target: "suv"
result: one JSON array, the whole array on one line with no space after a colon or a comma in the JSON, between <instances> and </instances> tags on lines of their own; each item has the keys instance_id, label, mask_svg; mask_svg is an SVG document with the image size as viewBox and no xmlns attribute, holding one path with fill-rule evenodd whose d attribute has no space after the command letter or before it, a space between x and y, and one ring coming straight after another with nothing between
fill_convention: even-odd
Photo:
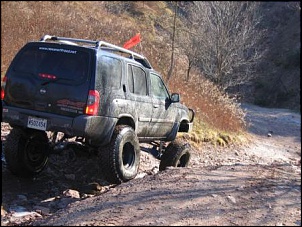
<instances>
[{"instance_id":1,"label":"suv","mask_svg":"<svg viewBox=\"0 0 302 227\"><path fill-rule=\"evenodd\" d=\"M133 179L137 175L140 159L140 150L146 151L152 154L160 160L160 170L164 170L168 166L187 166L190 158L190 146L176 140L177 132L189 132L193 127L194 111L188 108L180 103L180 95L176 93L170 94L159 73L155 71L145 57L127 49L105 42L45 35L40 41L27 43L16 55L11 63L3 80L1 89L2 109L2 121L10 124L12 129L7 138L7 144L4 148L4 153L8 168L14 174L19 176L30 177L40 173L47 163L49 154L63 150L71 139L75 143L98 152L104 175L109 182L120 183ZM150 143L154 147L148 148L140 147L140 143Z\"/></svg>"}]
</instances>

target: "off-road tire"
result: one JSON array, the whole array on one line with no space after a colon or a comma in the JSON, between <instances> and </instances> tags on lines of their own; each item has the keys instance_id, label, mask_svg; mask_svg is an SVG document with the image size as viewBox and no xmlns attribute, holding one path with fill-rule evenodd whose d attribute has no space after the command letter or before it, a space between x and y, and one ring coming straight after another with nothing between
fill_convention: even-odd
<instances>
[{"instance_id":1,"label":"off-road tire","mask_svg":"<svg viewBox=\"0 0 302 227\"><path fill-rule=\"evenodd\" d=\"M124 125L118 125L115 129L112 137L110 143L106 146L100 149L100 156L102 168L102 172L108 182L112 183L117 184L128 181L132 179L137 175L140 161L140 148L138 139L136 134L134 130L130 126Z\"/></svg>"},{"instance_id":2,"label":"off-road tire","mask_svg":"<svg viewBox=\"0 0 302 227\"><path fill-rule=\"evenodd\" d=\"M49 148L48 139L46 133L42 131L33 130L17 128L13 128L7 137L6 143L4 147L4 151L5 159L7 164L7 168L15 175L22 177L32 177L40 173L45 167L48 161L49 152Z\"/></svg>"},{"instance_id":3,"label":"off-road tire","mask_svg":"<svg viewBox=\"0 0 302 227\"><path fill-rule=\"evenodd\" d=\"M167 147L163 153L161 157L160 165L159 166L159 170L161 171L165 170L168 166L177 167L187 167L189 163L191 156L191 152L190 154L191 147L189 143L186 143L180 140L173 140Z\"/></svg>"}]
</instances>

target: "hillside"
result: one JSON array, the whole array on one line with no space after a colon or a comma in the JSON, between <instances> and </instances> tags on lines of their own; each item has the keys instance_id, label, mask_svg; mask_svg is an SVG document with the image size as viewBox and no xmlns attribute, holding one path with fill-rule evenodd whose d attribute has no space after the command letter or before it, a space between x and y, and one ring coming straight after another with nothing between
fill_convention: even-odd
<instances>
[{"instance_id":1,"label":"hillside","mask_svg":"<svg viewBox=\"0 0 302 227\"><path fill-rule=\"evenodd\" d=\"M60 2L52 1L41 2L23 1L3 1L1 7L1 77L3 77L10 62L20 47L29 41L37 40L46 34L95 40L103 40L121 46L138 32L141 34L142 40L139 45L135 46L132 50L146 56L154 67L158 71L166 78L170 67L171 60L172 34L174 6L171 2L157 1L145 1L129 2L111 1ZM253 84L237 88L243 101L255 102L260 105L277 106L300 110L300 67L299 63L300 49L300 34L299 19L300 11L293 7L291 8L284 4L271 2L263 5L260 12L265 18L265 24L261 25L268 30L267 42L263 47L269 49L268 54L258 71L260 77ZM236 132L244 129L245 124L243 119L244 115L238 108L237 102L221 92L211 83L202 77L202 72L196 67L191 71L191 81L185 81L188 64L188 59L184 52L181 43L177 43L174 56L175 60L173 75L169 83L170 92L179 92L184 103L195 109L199 120L213 127L223 131L232 131ZM178 25L185 24L186 16L180 3L179 11L183 17L177 17ZM284 19L277 16L280 14L285 15ZM288 36L293 42L287 42Z\"/></svg>"},{"instance_id":2,"label":"hillside","mask_svg":"<svg viewBox=\"0 0 302 227\"><path fill-rule=\"evenodd\" d=\"M272 107L288 108L300 111L300 65L301 43L301 36L300 32L301 28L301 11L299 2L263 2L262 6L263 22L262 26L267 30L267 37L264 45L267 49L267 53L260 66L258 69L259 76L259 80L254 82L254 102L260 105Z\"/></svg>"},{"instance_id":3,"label":"hillside","mask_svg":"<svg viewBox=\"0 0 302 227\"><path fill-rule=\"evenodd\" d=\"M121 46L129 39L137 33L141 32L142 42L132 49L146 56L153 64L155 68L165 73L166 69L162 69L163 66L167 67L163 60L166 56L162 54L168 52L169 45L163 45L163 34L157 31L155 25L155 18L159 18L159 15L168 15L172 12L167 8L163 2L131 2L127 3L123 2L106 2L102 1L94 2L50 2L1 2L2 44L2 55L1 72L3 73L17 50L28 41L38 40L45 34L95 40L103 40Z\"/></svg>"}]
</instances>

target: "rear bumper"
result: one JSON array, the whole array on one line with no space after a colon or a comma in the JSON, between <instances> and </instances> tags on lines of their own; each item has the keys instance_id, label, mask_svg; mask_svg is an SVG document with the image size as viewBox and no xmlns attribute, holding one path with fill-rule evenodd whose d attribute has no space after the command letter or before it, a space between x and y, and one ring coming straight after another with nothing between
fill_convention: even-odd
<instances>
[{"instance_id":1,"label":"rear bumper","mask_svg":"<svg viewBox=\"0 0 302 227\"><path fill-rule=\"evenodd\" d=\"M9 123L12 127L17 126L27 128L28 121L28 117L31 116L39 118L46 119L47 121L46 131L53 131L62 132L67 135L72 137L77 136L84 137L87 142L92 145L97 146L101 146L107 144L110 140L115 126L117 122L117 118L113 118L100 116L92 116L82 115L75 117L69 117L37 111L13 107L7 106L2 102L2 121Z\"/></svg>"}]
</instances>

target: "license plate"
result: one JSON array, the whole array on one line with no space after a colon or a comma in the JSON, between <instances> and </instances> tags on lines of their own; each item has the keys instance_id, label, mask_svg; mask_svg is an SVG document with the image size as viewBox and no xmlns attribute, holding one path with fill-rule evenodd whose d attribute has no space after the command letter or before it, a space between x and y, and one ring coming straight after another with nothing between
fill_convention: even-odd
<instances>
[{"instance_id":1,"label":"license plate","mask_svg":"<svg viewBox=\"0 0 302 227\"><path fill-rule=\"evenodd\" d=\"M27 126L28 128L32 128L34 129L46 131L47 125L47 120L45 119L33 117L29 116L28 118L28 122Z\"/></svg>"}]
</instances>

